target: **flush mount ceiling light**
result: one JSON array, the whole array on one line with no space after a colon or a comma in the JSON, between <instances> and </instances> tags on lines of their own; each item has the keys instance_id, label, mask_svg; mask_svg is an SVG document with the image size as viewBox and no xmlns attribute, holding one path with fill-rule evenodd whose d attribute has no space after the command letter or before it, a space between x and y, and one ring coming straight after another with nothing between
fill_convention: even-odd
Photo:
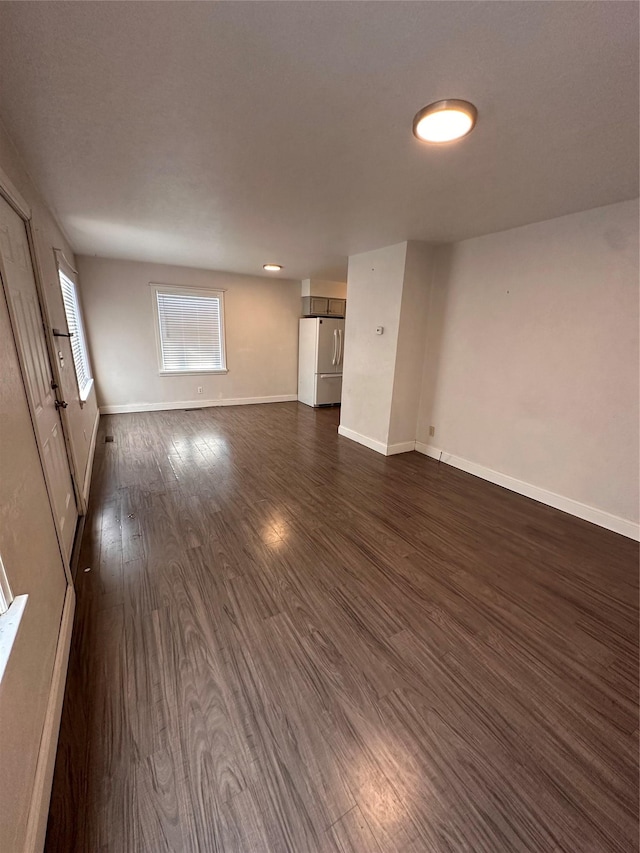
<instances>
[{"instance_id":1,"label":"flush mount ceiling light","mask_svg":"<svg viewBox=\"0 0 640 853\"><path fill-rule=\"evenodd\" d=\"M266 271L271 272L277 272L283 269L282 265L270 263L268 263L263 265L263 269Z\"/></svg>"},{"instance_id":2,"label":"flush mount ceiling light","mask_svg":"<svg viewBox=\"0 0 640 853\"><path fill-rule=\"evenodd\" d=\"M475 106L467 101L454 99L445 99L433 103L420 110L416 115L413 122L413 133L419 140L434 143L446 143L462 138L471 132L475 125L477 117L477 110Z\"/></svg>"}]
</instances>

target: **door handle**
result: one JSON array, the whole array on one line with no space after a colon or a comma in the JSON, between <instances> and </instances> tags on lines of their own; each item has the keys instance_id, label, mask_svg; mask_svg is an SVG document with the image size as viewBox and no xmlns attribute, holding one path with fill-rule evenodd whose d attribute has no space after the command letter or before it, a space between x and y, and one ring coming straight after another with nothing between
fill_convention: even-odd
<instances>
[{"instance_id":1,"label":"door handle","mask_svg":"<svg viewBox=\"0 0 640 853\"><path fill-rule=\"evenodd\" d=\"M338 329L339 343L339 353L337 363L341 365L343 353L343 334L342 329Z\"/></svg>"},{"instance_id":2,"label":"door handle","mask_svg":"<svg viewBox=\"0 0 640 853\"><path fill-rule=\"evenodd\" d=\"M338 350L337 348L338 346L337 329L334 329L334 344L332 361L332 365L336 366L337 354Z\"/></svg>"},{"instance_id":3,"label":"door handle","mask_svg":"<svg viewBox=\"0 0 640 853\"><path fill-rule=\"evenodd\" d=\"M54 337L65 337L70 338L72 337L74 333L73 332L69 333L65 333L60 331L59 329L53 328L52 333Z\"/></svg>"},{"instance_id":4,"label":"door handle","mask_svg":"<svg viewBox=\"0 0 640 853\"><path fill-rule=\"evenodd\" d=\"M56 410L65 409L69 406L68 405L67 403L68 402L55 400L55 404Z\"/></svg>"}]
</instances>

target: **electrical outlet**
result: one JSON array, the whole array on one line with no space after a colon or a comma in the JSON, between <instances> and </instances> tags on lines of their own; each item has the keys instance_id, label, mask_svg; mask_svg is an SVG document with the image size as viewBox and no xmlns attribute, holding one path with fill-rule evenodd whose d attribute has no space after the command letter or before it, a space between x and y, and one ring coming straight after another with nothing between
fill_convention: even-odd
<instances>
[{"instance_id":1,"label":"electrical outlet","mask_svg":"<svg viewBox=\"0 0 640 853\"><path fill-rule=\"evenodd\" d=\"M203 392L203 386L198 386L197 388L197 392L198 394L202 394Z\"/></svg>"},{"instance_id":2,"label":"electrical outlet","mask_svg":"<svg viewBox=\"0 0 640 853\"><path fill-rule=\"evenodd\" d=\"M429 425L429 435L430 437L434 437L435 435L435 426L431 425L430 427Z\"/></svg>"}]
</instances>

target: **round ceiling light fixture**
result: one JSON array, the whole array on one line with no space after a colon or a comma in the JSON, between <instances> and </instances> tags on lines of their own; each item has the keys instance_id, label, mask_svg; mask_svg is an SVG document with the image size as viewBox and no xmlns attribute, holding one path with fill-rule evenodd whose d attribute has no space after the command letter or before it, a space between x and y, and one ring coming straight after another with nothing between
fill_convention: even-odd
<instances>
[{"instance_id":1,"label":"round ceiling light fixture","mask_svg":"<svg viewBox=\"0 0 640 853\"><path fill-rule=\"evenodd\" d=\"M432 143L445 143L459 139L469 134L475 125L477 117L477 110L475 106L467 101L455 99L445 99L430 104L419 111L413 119L413 133L419 140Z\"/></svg>"},{"instance_id":2,"label":"round ceiling light fixture","mask_svg":"<svg viewBox=\"0 0 640 853\"><path fill-rule=\"evenodd\" d=\"M263 265L263 270L270 272L277 272L283 269L282 265L271 263L267 263Z\"/></svg>"}]
</instances>

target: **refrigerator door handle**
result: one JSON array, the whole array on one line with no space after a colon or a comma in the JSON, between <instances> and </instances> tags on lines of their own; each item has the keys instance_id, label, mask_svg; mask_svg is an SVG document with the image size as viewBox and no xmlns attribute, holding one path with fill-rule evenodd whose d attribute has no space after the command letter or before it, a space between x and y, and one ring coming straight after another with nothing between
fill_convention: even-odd
<instances>
[{"instance_id":1,"label":"refrigerator door handle","mask_svg":"<svg viewBox=\"0 0 640 853\"><path fill-rule=\"evenodd\" d=\"M339 366L342 362L343 352L343 334L342 329L338 329L339 345L339 351L337 363Z\"/></svg>"},{"instance_id":2,"label":"refrigerator door handle","mask_svg":"<svg viewBox=\"0 0 640 853\"><path fill-rule=\"evenodd\" d=\"M334 343L332 361L332 365L336 366L337 360L338 348L337 329L334 329Z\"/></svg>"}]
</instances>

